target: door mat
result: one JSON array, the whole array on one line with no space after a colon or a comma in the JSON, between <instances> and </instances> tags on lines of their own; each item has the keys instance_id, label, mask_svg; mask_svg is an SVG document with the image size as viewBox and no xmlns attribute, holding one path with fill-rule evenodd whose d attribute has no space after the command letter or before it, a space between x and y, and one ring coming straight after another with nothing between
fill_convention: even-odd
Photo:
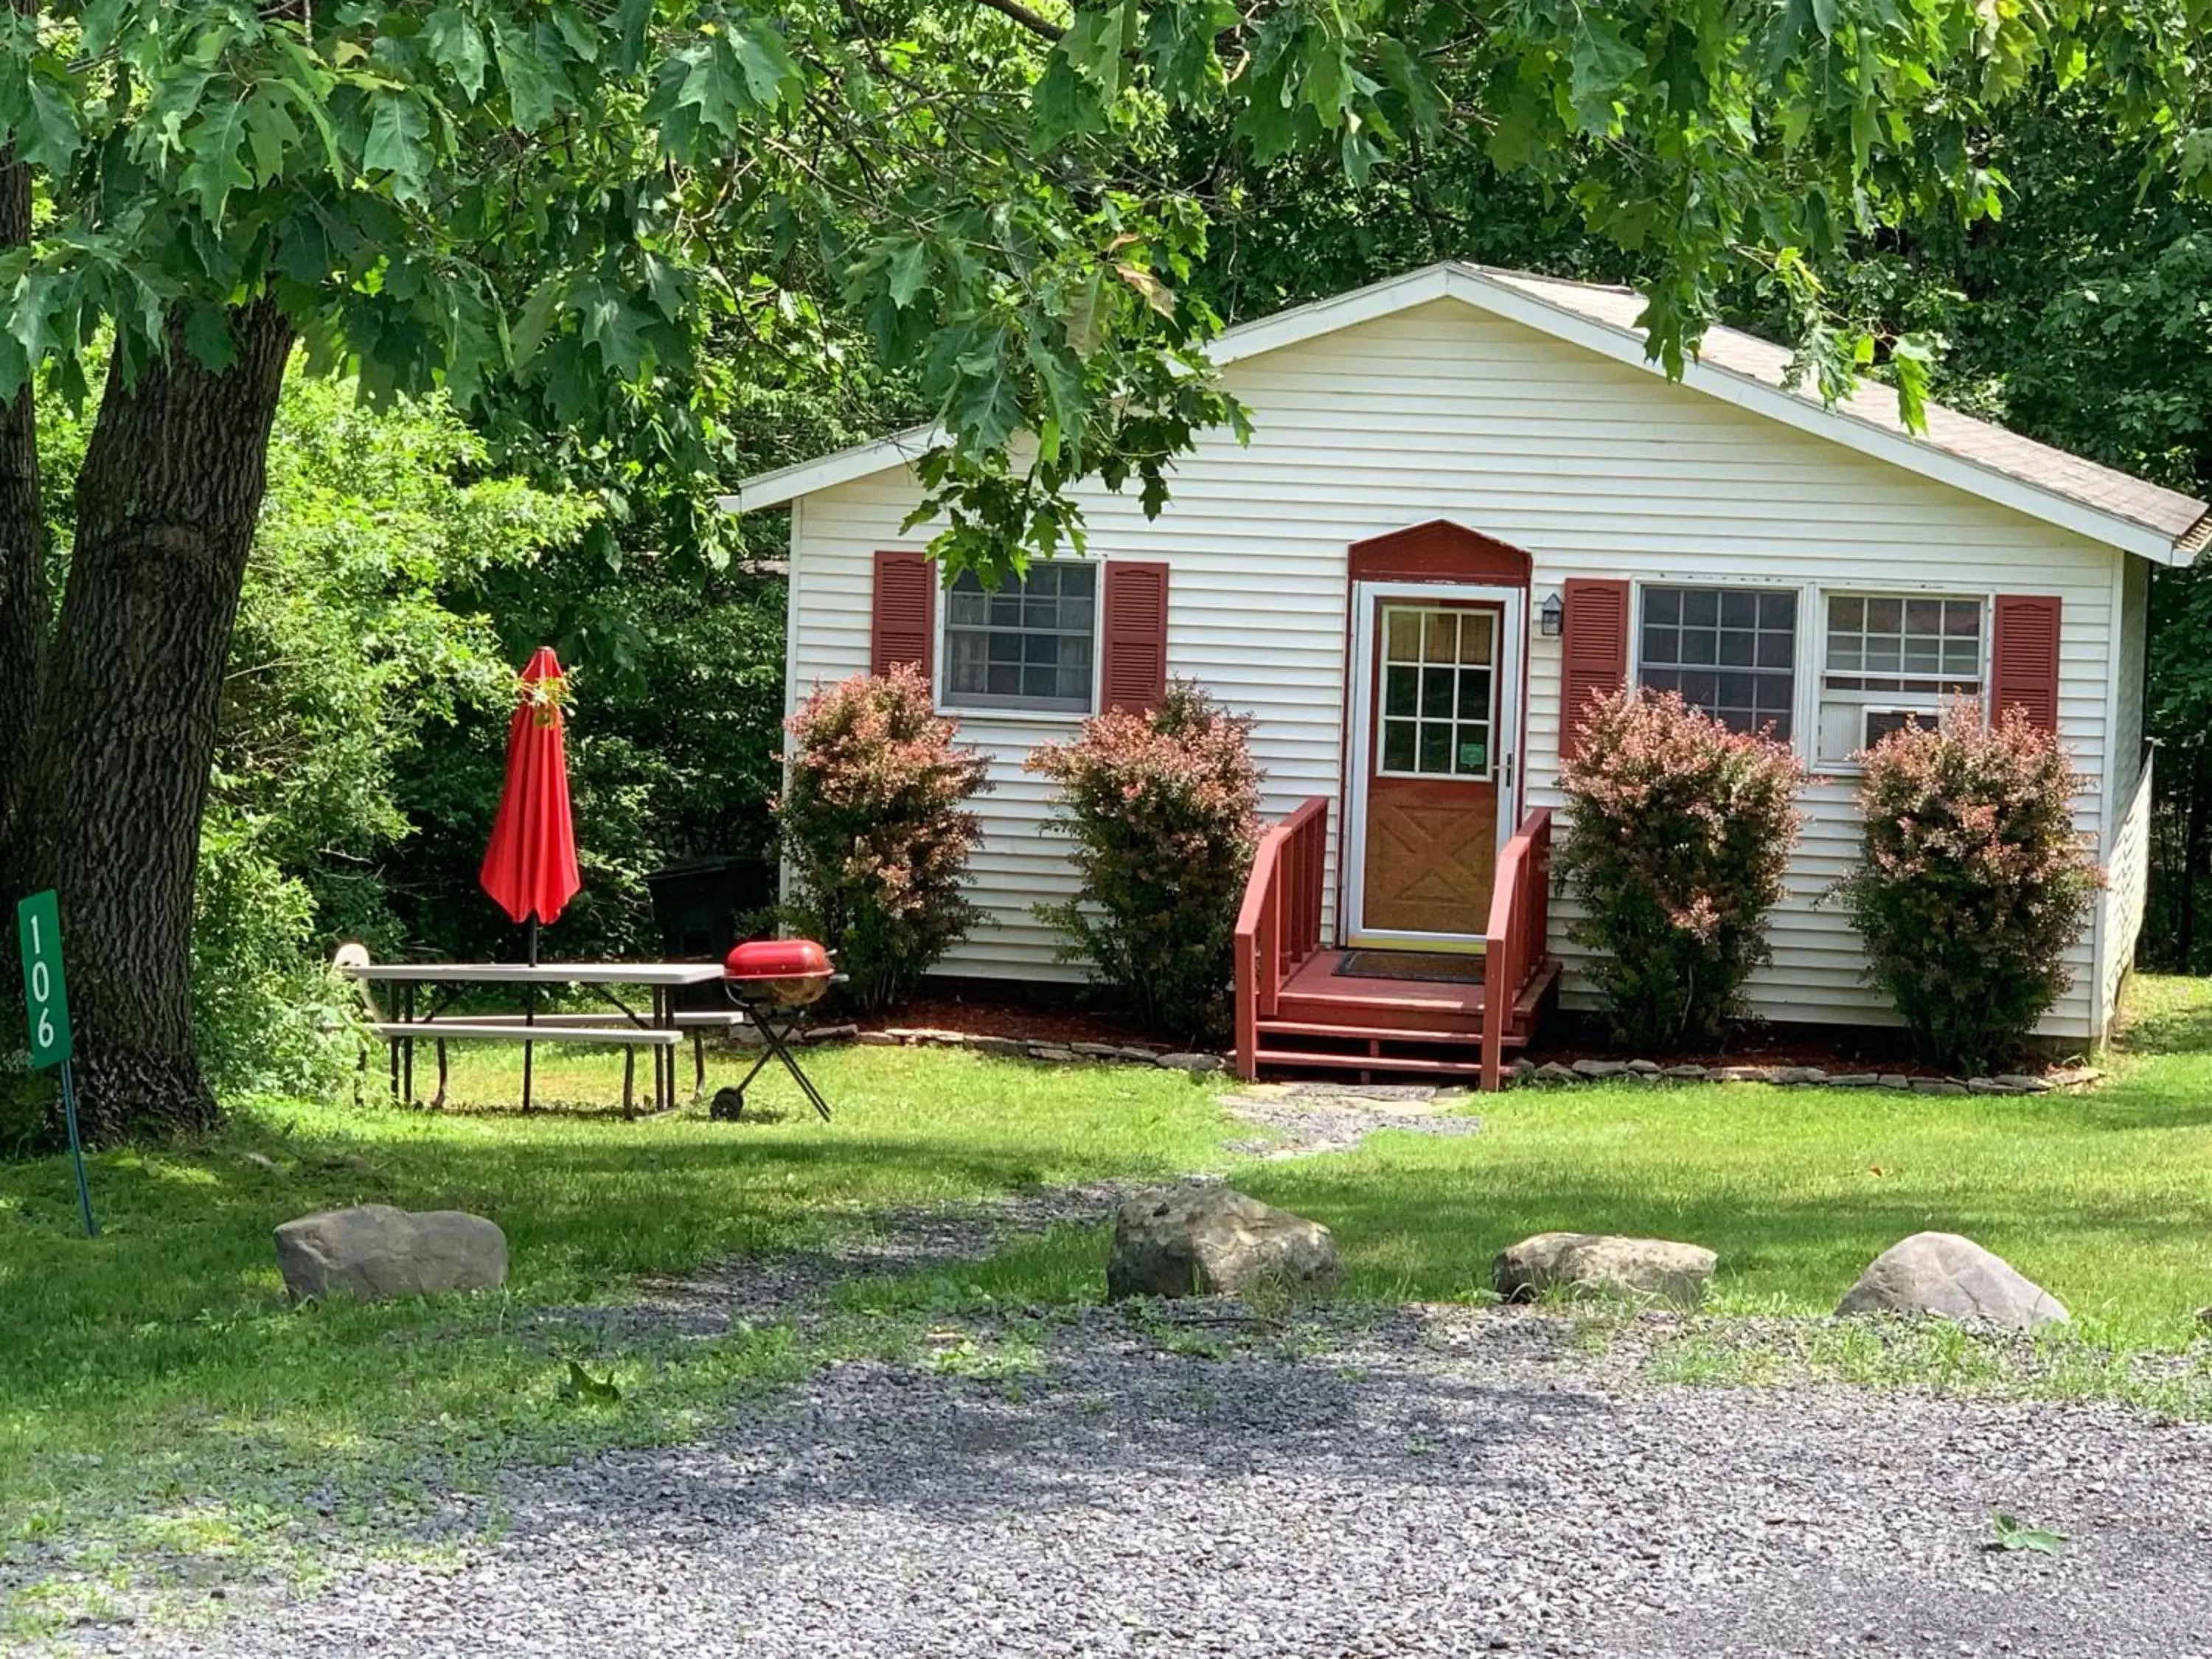
<instances>
[{"instance_id":1,"label":"door mat","mask_svg":"<svg viewBox=\"0 0 2212 1659\"><path fill-rule=\"evenodd\" d=\"M1480 953L1466 954L1437 951L1356 949L1345 951L1334 969L1334 975L1466 984L1482 983L1484 957Z\"/></svg>"}]
</instances>

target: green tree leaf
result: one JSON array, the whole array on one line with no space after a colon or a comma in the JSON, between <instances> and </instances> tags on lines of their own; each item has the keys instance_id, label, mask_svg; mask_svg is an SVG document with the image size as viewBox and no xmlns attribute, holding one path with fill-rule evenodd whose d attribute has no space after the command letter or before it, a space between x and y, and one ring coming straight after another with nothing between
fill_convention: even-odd
<instances>
[{"instance_id":1,"label":"green tree leaf","mask_svg":"<svg viewBox=\"0 0 2212 1659\"><path fill-rule=\"evenodd\" d=\"M425 37L434 59L451 75L466 100L472 102L482 93L489 59L480 32L468 16L450 3L433 10L425 27Z\"/></svg>"},{"instance_id":2,"label":"green tree leaf","mask_svg":"<svg viewBox=\"0 0 2212 1659\"><path fill-rule=\"evenodd\" d=\"M364 170L390 174L393 197L402 202L423 200L432 160L428 146L428 122L419 102L411 94L380 91L374 95L372 117L362 155Z\"/></svg>"},{"instance_id":3,"label":"green tree leaf","mask_svg":"<svg viewBox=\"0 0 2212 1659\"><path fill-rule=\"evenodd\" d=\"M35 75L29 80L28 94L33 117L27 126L18 127L16 141L24 160L34 167L57 173L67 167L80 147L80 129L74 106L67 97Z\"/></svg>"},{"instance_id":4,"label":"green tree leaf","mask_svg":"<svg viewBox=\"0 0 2212 1659\"><path fill-rule=\"evenodd\" d=\"M1583 133L1597 136L1612 133L1620 125L1614 106L1632 82L1640 77L1647 68L1644 52L1623 39L1616 24L1593 13L1573 44L1569 99Z\"/></svg>"},{"instance_id":5,"label":"green tree leaf","mask_svg":"<svg viewBox=\"0 0 2212 1659\"><path fill-rule=\"evenodd\" d=\"M929 247L922 241L915 241L902 245L893 253L888 266L890 293L894 304L902 310L908 306L927 279Z\"/></svg>"},{"instance_id":6,"label":"green tree leaf","mask_svg":"<svg viewBox=\"0 0 2212 1659\"><path fill-rule=\"evenodd\" d=\"M219 372L228 367L235 357L235 348L230 330L228 307L215 304L204 303L194 306L186 315L184 334L187 348L202 366L213 372Z\"/></svg>"},{"instance_id":7,"label":"green tree leaf","mask_svg":"<svg viewBox=\"0 0 2212 1659\"><path fill-rule=\"evenodd\" d=\"M237 99L211 106L185 135L185 148L189 159L179 182L183 190L196 198L201 215L212 223L221 223L230 192L252 186L253 176L246 163L247 115L244 100Z\"/></svg>"},{"instance_id":8,"label":"green tree leaf","mask_svg":"<svg viewBox=\"0 0 2212 1659\"><path fill-rule=\"evenodd\" d=\"M2055 1557L2062 1553L2068 1535L2053 1529L2028 1526L2009 1514L1996 1512L1990 1516L1996 1548L2008 1552L2032 1552Z\"/></svg>"},{"instance_id":9,"label":"green tree leaf","mask_svg":"<svg viewBox=\"0 0 2212 1659\"><path fill-rule=\"evenodd\" d=\"M257 88L244 106L255 183L260 185L275 182L284 174L304 137L290 112L289 96L281 84L272 82Z\"/></svg>"},{"instance_id":10,"label":"green tree leaf","mask_svg":"<svg viewBox=\"0 0 2212 1659\"><path fill-rule=\"evenodd\" d=\"M530 35L517 24L503 22L495 27L494 52L514 125L525 132L534 132L550 121L559 101L557 87L540 59Z\"/></svg>"},{"instance_id":11,"label":"green tree leaf","mask_svg":"<svg viewBox=\"0 0 2212 1659\"><path fill-rule=\"evenodd\" d=\"M802 78L779 33L763 20L748 19L732 32L732 42L751 100L766 110L787 100L795 101L800 92Z\"/></svg>"}]
</instances>

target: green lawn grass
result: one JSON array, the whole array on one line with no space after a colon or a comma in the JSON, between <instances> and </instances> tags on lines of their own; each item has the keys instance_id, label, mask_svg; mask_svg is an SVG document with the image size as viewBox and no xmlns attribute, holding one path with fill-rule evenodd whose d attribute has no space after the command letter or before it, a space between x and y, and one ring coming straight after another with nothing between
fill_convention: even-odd
<instances>
[{"instance_id":1,"label":"green lawn grass","mask_svg":"<svg viewBox=\"0 0 2212 1659\"><path fill-rule=\"evenodd\" d=\"M2191 1311L2212 1299L2212 983L2148 980L2138 988L2132 1042L2098 1092L2016 1098L1944 1097L1735 1086L1583 1085L1475 1100L1483 1133L1458 1139L1387 1133L1356 1153L1261 1164L1220 1152L1238 1133L1205 1086L1140 1068L1050 1066L939 1051L850 1048L810 1060L840 1115L821 1125L780 1076L755 1092L771 1121L620 1119L620 1060L598 1050L545 1056L538 1115L515 1112L516 1057L479 1052L456 1070L456 1097L477 1109L436 1115L368 1103L252 1103L211 1145L94 1159L101 1238L79 1237L66 1163L52 1158L0 1166L0 1550L15 1622L35 1624L95 1597L103 1577L194 1576L229 1557L283 1556L332 1522L414 1501L501 1462L695 1433L740 1389L777 1383L811 1362L787 1330L744 1330L704 1343L543 1316L542 1310L622 1300L640 1278L815 1242L887 1209L985 1196L1023 1186L1224 1169L1254 1194L1328 1222L1346 1255L1349 1295L1387 1300L1477 1297L1502 1244L1551 1227L1645 1232L1706 1243L1722 1255L1713 1305L1723 1311L1825 1313L1875 1252L1923 1226L1965 1231L2005 1255L2074 1308L2087 1345L2107 1352L2180 1349L2198 1334ZM275 1269L269 1229L303 1211L360 1201L471 1209L497 1218L510 1237L514 1278L506 1295L385 1306L288 1307ZM1048 1304L1099 1294L1104 1231L1068 1228L957 1274L950 1294ZM898 1320L858 1316L924 1310L945 1286L855 1286L840 1343L901 1340ZM570 1358L622 1386L616 1404L563 1398Z\"/></svg>"}]
</instances>

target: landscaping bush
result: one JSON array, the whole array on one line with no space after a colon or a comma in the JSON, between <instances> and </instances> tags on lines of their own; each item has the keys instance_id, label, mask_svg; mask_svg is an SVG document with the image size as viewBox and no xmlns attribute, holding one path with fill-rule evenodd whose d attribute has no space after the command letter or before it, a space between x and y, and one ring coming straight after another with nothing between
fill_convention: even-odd
<instances>
[{"instance_id":1,"label":"landscaping bush","mask_svg":"<svg viewBox=\"0 0 2212 1659\"><path fill-rule=\"evenodd\" d=\"M1591 966L1619 1040L1645 1049L1707 1043L1717 1037L1747 977L1768 955L1765 919L1782 896L1784 871L1802 818L1793 801L1804 774L1790 749L1764 736L1740 734L1686 705L1677 693L1654 694L1632 688L1597 702L1582 727L1580 755L1563 764L1568 826L1556 860L1584 908L1570 937L1601 953Z\"/></svg>"},{"instance_id":2,"label":"landscaping bush","mask_svg":"<svg viewBox=\"0 0 2212 1659\"><path fill-rule=\"evenodd\" d=\"M1860 865L1838 887L1868 951L1870 976L1887 991L1931 1060L1978 1073L2021 1051L2034 1024L2072 982L2063 957L2088 918L2094 894L2102 882L2087 838L2073 829L2069 798L2084 785L2059 743L2014 706L1992 727L1971 700L1948 708L1937 726L1907 725L1866 754L1859 802L1865 823Z\"/></svg>"},{"instance_id":3,"label":"landscaping bush","mask_svg":"<svg viewBox=\"0 0 2212 1659\"><path fill-rule=\"evenodd\" d=\"M887 677L863 675L816 691L785 725L792 738L786 790L776 804L783 849L797 880L789 920L831 951L848 979L848 999L864 1012L888 1008L909 994L923 973L967 933L981 915L963 892L967 860L981 839L980 822L964 804L988 787L986 759L955 745L957 723L933 714L928 683L914 666L901 664Z\"/></svg>"},{"instance_id":4,"label":"landscaping bush","mask_svg":"<svg viewBox=\"0 0 2212 1659\"><path fill-rule=\"evenodd\" d=\"M1146 1025L1182 1039L1218 1034L1227 1027L1233 984L1233 927L1258 837L1258 775L1249 751L1249 720L1229 714L1194 684L1178 681L1152 714L1111 712L1085 721L1076 742L1040 746L1024 764L1059 785L1063 814L1052 826L1074 838L1082 892L1075 902L1036 907L1039 915L1069 935L1068 957L1089 962L1100 980L1123 995Z\"/></svg>"}]
</instances>

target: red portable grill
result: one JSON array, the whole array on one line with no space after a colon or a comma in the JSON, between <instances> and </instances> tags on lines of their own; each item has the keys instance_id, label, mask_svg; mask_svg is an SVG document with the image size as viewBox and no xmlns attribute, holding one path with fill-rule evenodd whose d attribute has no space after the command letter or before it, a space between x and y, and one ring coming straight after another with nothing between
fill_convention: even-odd
<instances>
[{"instance_id":1,"label":"red portable grill","mask_svg":"<svg viewBox=\"0 0 2212 1659\"><path fill-rule=\"evenodd\" d=\"M800 1012L820 999L836 980L826 950L814 940L773 939L741 943L726 954L724 986L732 1000L743 1008L763 1036L763 1048L750 1071L734 1089L719 1091L709 1110L713 1117L732 1121L742 1116L745 1091L771 1057L780 1059L823 1121L830 1120L832 1110L792 1053L788 1040Z\"/></svg>"}]
</instances>

